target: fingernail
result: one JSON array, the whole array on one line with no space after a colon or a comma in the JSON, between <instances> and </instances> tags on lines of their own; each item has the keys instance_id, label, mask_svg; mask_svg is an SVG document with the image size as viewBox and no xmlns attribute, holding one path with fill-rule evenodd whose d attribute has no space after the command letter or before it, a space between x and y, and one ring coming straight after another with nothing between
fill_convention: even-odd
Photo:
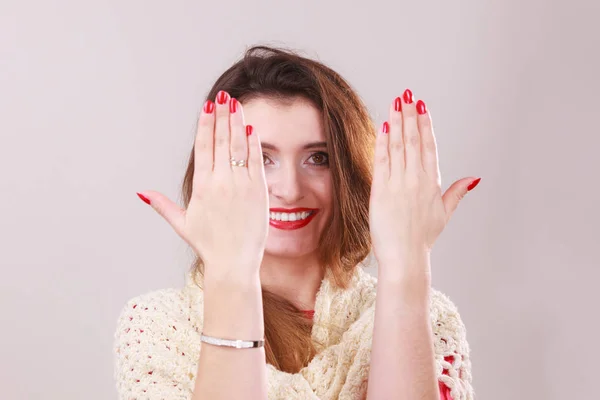
<instances>
[{"instance_id":1,"label":"fingernail","mask_svg":"<svg viewBox=\"0 0 600 400\"><path fill-rule=\"evenodd\" d=\"M234 98L232 98L230 104L230 113L235 113L237 109L237 100Z\"/></svg>"},{"instance_id":2,"label":"fingernail","mask_svg":"<svg viewBox=\"0 0 600 400\"><path fill-rule=\"evenodd\" d=\"M394 102L394 107L395 111L401 111L402 109L401 105L401 101L400 97L396 97L395 101Z\"/></svg>"},{"instance_id":3,"label":"fingernail","mask_svg":"<svg viewBox=\"0 0 600 400\"><path fill-rule=\"evenodd\" d=\"M253 127L251 125L247 125L246 128L246 135L249 136L251 135L253 131Z\"/></svg>"},{"instance_id":4,"label":"fingernail","mask_svg":"<svg viewBox=\"0 0 600 400\"><path fill-rule=\"evenodd\" d=\"M219 91L216 99L218 104L222 105L226 103L229 99L229 97L230 97L228 93L224 91Z\"/></svg>"},{"instance_id":5,"label":"fingernail","mask_svg":"<svg viewBox=\"0 0 600 400\"><path fill-rule=\"evenodd\" d=\"M410 104L413 102L413 95L410 89L406 89L403 95L403 100L404 98L405 103Z\"/></svg>"},{"instance_id":6,"label":"fingernail","mask_svg":"<svg viewBox=\"0 0 600 400\"><path fill-rule=\"evenodd\" d=\"M213 113L214 109L214 104L211 100L207 100L204 105L203 109L205 113L209 114Z\"/></svg>"},{"instance_id":7,"label":"fingernail","mask_svg":"<svg viewBox=\"0 0 600 400\"><path fill-rule=\"evenodd\" d=\"M141 194L136 192L136 193L142 201L143 201L149 205L151 204L150 200L148 198Z\"/></svg>"},{"instance_id":8,"label":"fingernail","mask_svg":"<svg viewBox=\"0 0 600 400\"><path fill-rule=\"evenodd\" d=\"M425 104L422 100L418 100L416 105L417 111L421 115L426 113L427 111L426 105Z\"/></svg>"},{"instance_id":9,"label":"fingernail","mask_svg":"<svg viewBox=\"0 0 600 400\"><path fill-rule=\"evenodd\" d=\"M481 180L481 178L479 178L475 180L467 187L468 191L470 191L476 187L479 183Z\"/></svg>"},{"instance_id":10,"label":"fingernail","mask_svg":"<svg viewBox=\"0 0 600 400\"><path fill-rule=\"evenodd\" d=\"M389 124L387 121L383 123L383 125L382 129L383 133L388 134L389 132Z\"/></svg>"}]
</instances>

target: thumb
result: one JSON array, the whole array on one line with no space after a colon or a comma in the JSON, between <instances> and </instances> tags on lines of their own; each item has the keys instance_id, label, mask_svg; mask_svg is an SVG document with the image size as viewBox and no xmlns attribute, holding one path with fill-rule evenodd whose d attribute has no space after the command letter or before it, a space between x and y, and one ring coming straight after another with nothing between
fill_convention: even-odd
<instances>
[{"instance_id":1,"label":"thumb","mask_svg":"<svg viewBox=\"0 0 600 400\"><path fill-rule=\"evenodd\" d=\"M137 192L137 194L140 199L148 204L171 225L174 230L180 235L183 231L185 220L185 211L161 193L153 191Z\"/></svg>"},{"instance_id":2,"label":"thumb","mask_svg":"<svg viewBox=\"0 0 600 400\"><path fill-rule=\"evenodd\" d=\"M463 199L467 192L475 188L480 182L481 178L474 178L464 178L457 181L452 184L445 192L442 197L446 212L447 218L448 220L454 212L458 206L459 202Z\"/></svg>"}]
</instances>

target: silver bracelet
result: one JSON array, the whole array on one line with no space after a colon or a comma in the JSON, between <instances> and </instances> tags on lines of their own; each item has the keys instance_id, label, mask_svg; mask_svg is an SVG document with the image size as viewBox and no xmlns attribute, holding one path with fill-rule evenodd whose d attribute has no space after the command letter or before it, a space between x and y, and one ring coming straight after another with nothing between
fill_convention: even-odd
<instances>
[{"instance_id":1,"label":"silver bracelet","mask_svg":"<svg viewBox=\"0 0 600 400\"><path fill-rule=\"evenodd\" d=\"M239 349L246 348L255 348L264 347L264 340L253 341L243 340L232 340L213 337L207 336L201 333L201 341L210 344L220 346L231 347Z\"/></svg>"}]
</instances>

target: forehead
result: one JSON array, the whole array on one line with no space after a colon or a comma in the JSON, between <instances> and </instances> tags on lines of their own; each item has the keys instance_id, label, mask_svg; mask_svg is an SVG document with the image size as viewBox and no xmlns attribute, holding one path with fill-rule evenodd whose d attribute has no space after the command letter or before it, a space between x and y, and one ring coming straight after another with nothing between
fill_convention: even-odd
<instances>
[{"instance_id":1,"label":"forehead","mask_svg":"<svg viewBox=\"0 0 600 400\"><path fill-rule=\"evenodd\" d=\"M243 108L245 123L253 126L262 141L270 143L282 149L299 147L308 142L325 141L325 137L320 113L318 109L305 99L299 98L284 102L273 99L257 98L243 103Z\"/></svg>"}]
</instances>

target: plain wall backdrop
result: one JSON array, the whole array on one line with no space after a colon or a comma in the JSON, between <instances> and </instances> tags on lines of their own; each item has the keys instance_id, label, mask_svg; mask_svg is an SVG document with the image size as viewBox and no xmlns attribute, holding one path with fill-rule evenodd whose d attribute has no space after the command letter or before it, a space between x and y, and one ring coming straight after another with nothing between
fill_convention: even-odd
<instances>
[{"instance_id":1,"label":"plain wall backdrop","mask_svg":"<svg viewBox=\"0 0 600 400\"><path fill-rule=\"evenodd\" d=\"M600 32L600 3L593 0L555 1L530 0L478 1L237 1L1 1L0 6L0 387L2 399L115 399L112 345L117 316L128 298L157 289L181 286L191 258L190 250L161 217L137 198L135 191L158 190L180 203L180 187L192 143L196 116L213 81L252 44L276 44L299 49L336 69L360 92L378 124L386 118L389 103L407 87L427 103L432 115L439 148L443 189L464 176L482 176L482 183L464 199L433 250L434 286L449 295L461 311L471 349L477 399L589 399L597 385L599 315L598 300L599 263L597 258L600 193L598 187Z\"/></svg>"}]
</instances>

